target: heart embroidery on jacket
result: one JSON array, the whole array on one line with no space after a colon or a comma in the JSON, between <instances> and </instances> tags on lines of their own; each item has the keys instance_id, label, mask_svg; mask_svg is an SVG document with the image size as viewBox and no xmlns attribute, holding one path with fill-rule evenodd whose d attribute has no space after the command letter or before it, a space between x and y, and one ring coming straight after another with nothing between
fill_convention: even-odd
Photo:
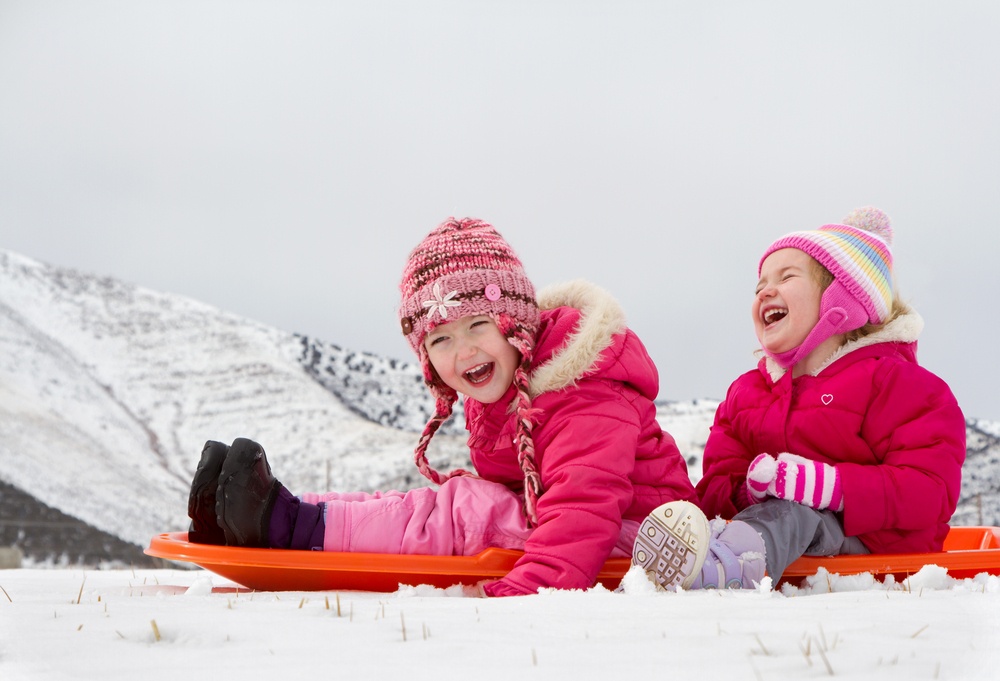
<instances>
[{"instance_id":1,"label":"heart embroidery on jacket","mask_svg":"<svg viewBox=\"0 0 1000 681\"><path fill-rule=\"evenodd\" d=\"M833 395L831 394L824 394L821 396L821 400L824 405L829 405L833 400Z\"/></svg>"}]
</instances>

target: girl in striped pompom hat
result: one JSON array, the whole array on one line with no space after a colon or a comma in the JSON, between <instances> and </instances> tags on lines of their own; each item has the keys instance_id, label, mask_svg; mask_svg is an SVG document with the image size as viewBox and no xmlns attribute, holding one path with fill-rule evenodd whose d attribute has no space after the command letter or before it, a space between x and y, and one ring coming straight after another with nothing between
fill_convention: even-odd
<instances>
[{"instance_id":1,"label":"girl in striped pompom hat","mask_svg":"<svg viewBox=\"0 0 1000 681\"><path fill-rule=\"evenodd\" d=\"M478 219L448 219L426 236L410 254L400 283L399 327L418 357L436 407L414 450L418 470L440 487L421 487L407 492L291 494L273 477L260 444L241 438L229 446L209 442L190 492L191 538L243 546L425 555L473 555L490 547L525 551L508 575L480 586L487 596L528 595L543 587L591 588L609 556L628 557L641 519L664 502L695 498L684 458L656 421L657 370L638 337L626 326L623 312L610 294L582 280L547 288L538 295L511 247L491 225ZM438 472L428 463L427 450L434 435L451 414L459 395L463 395L473 471Z\"/></svg>"},{"instance_id":2,"label":"girl in striped pompom hat","mask_svg":"<svg viewBox=\"0 0 1000 681\"><path fill-rule=\"evenodd\" d=\"M683 517L687 534L698 545L696 568L683 579L669 582L652 570L660 583L675 583L683 587L716 586L751 587L767 574L776 584L789 564L802 555L940 551L957 502L965 453L965 422L955 399L945 382L916 363L916 342L924 322L897 296L893 274L891 222L881 210L863 207L842 222L788 234L769 245L758 265L758 281L752 307L753 322L763 355L756 369L736 379L719 408L704 452L703 475L697 486L701 509L677 503L653 512L641 528L633 560L645 566L650 552L640 541L648 532L671 533L664 516ZM707 522L706 516L736 520Z\"/></svg>"}]
</instances>

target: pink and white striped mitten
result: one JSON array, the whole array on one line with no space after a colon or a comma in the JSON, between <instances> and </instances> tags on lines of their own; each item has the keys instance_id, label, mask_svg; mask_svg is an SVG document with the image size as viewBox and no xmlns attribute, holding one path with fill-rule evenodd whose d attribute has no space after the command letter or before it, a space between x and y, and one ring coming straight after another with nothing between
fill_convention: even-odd
<instances>
[{"instance_id":1,"label":"pink and white striped mitten","mask_svg":"<svg viewBox=\"0 0 1000 681\"><path fill-rule=\"evenodd\" d=\"M769 496L793 501L817 509L843 510L843 495L839 473L834 466L788 453L780 453L776 459L768 454L760 454L750 465L747 475L747 490L750 503L757 503Z\"/></svg>"}]
</instances>

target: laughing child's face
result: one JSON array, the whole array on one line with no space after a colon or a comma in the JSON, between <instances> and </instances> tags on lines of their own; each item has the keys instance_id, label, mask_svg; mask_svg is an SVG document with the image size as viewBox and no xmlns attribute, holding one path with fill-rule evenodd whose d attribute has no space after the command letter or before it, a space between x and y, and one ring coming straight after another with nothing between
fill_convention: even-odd
<instances>
[{"instance_id":1,"label":"laughing child's face","mask_svg":"<svg viewBox=\"0 0 1000 681\"><path fill-rule=\"evenodd\" d=\"M485 404L496 402L504 395L512 383L515 371L520 361L520 354L505 338L492 318L486 315L472 315L439 325L425 336L424 345L431 363L439 378L447 385L461 394Z\"/></svg>"},{"instance_id":2,"label":"laughing child's face","mask_svg":"<svg viewBox=\"0 0 1000 681\"><path fill-rule=\"evenodd\" d=\"M817 262L803 251L791 247L774 251L764 260L752 307L752 313L756 334L763 348L773 354L786 352L799 346L819 320L820 302L824 290L817 272L821 271Z\"/></svg>"}]
</instances>

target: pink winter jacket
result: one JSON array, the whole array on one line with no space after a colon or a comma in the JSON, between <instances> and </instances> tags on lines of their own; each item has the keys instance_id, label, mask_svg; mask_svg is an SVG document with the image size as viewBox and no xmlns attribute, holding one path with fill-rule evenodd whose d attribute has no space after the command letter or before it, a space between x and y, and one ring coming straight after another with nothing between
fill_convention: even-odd
<instances>
[{"instance_id":1,"label":"pink winter jacket","mask_svg":"<svg viewBox=\"0 0 1000 681\"><path fill-rule=\"evenodd\" d=\"M605 291L579 280L542 291L538 297L542 313L530 383L537 420L533 432L536 460L544 490L537 503L538 524L525 543L525 554L503 579L484 585L488 595L499 596L535 593L539 587L589 588L618 541L623 519L641 521L653 508L668 501L695 498L686 465L671 436L658 426L653 400L658 392L658 372L638 337L626 328L620 307ZM469 399L465 404L472 461L479 476L521 492L524 484L514 445L515 416L510 410L513 388L503 399L488 405Z\"/></svg>"},{"instance_id":2,"label":"pink winter jacket","mask_svg":"<svg viewBox=\"0 0 1000 681\"><path fill-rule=\"evenodd\" d=\"M857 536L872 553L928 552L940 550L959 496L966 435L964 416L946 383L916 363L916 339L923 325L919 316L911 313L898 318L876 334L845 345L815 373L794 378L768 359L762 360L757 368L735 380L718 409L705 450L703 465L704 475L696 487L706 515L730 518L747 505L745 481L748 464L759 454L788 452L834 465L841 476L844 497L843 524L846 536Z\"/></svg>"}]
</instances>

